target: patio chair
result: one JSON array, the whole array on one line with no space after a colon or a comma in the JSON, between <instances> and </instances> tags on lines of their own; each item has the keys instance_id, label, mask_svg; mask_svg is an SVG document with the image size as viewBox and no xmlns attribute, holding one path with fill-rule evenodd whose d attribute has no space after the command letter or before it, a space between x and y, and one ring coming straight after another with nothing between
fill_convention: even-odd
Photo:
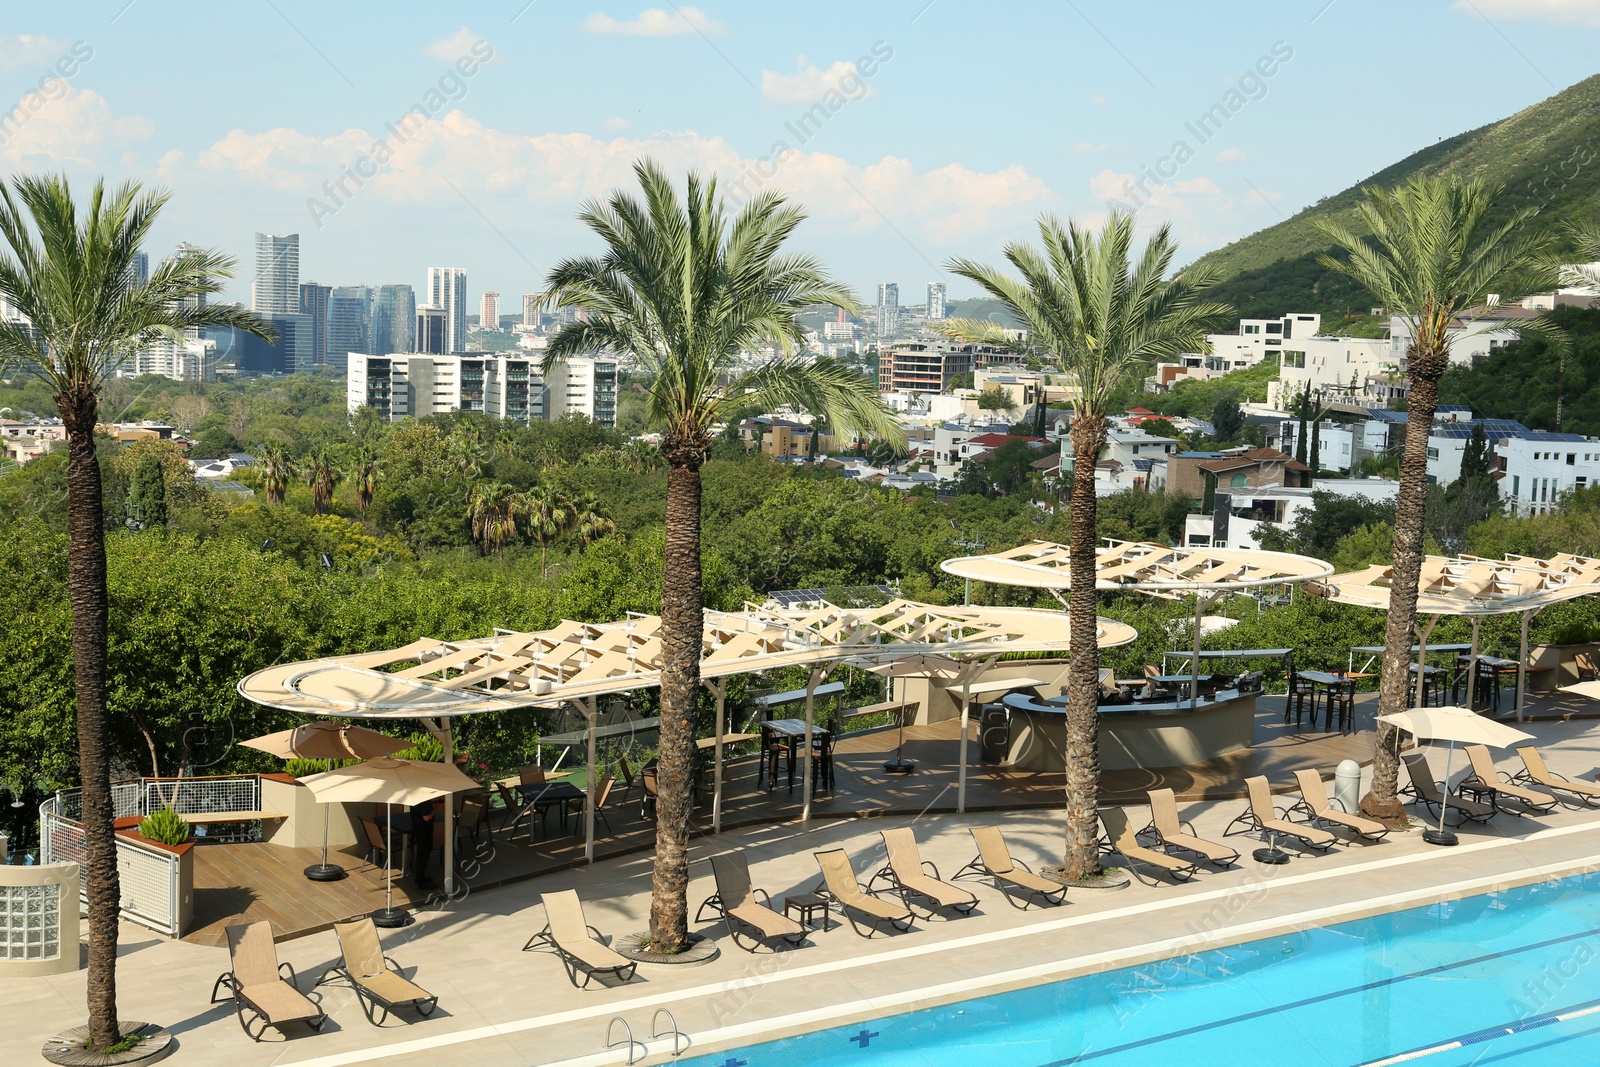
<instances>
[{"instance_id":1,"label":"patio chair","mask_svg":"<svg viewBox=\"0 0 1600 1067\"><path fill-rule=\"evenodd\" d=\"M1554 809L1559 802L1555 796L1547 792L1512 783L1509 775L1503 775L1494 768L1493 758L1485 745L1468 745L1463 747L1473 774L1465 781L1469 786L1490 793L1492 805L1498 810L1506 810L1501 805L1502 798L1508 798L1535 813L1544 814Z\"/></svg>"},{"instance_id":2,"label":"patio chair","mask_svg":"<svg viewBox=\"0 0 1600 1067\"><path fill-rule=\"evenodd\" d=\"M369 916L333 924L340 949L340 960L326 970L316 983L318 987L334 980L347 981L355 992L369 1021L380 1026L395 1009L401 1006L413 1007L422 1017L430 1016L437 1006L438 997L405 978L398 964L384 954L377 928Z\"/></svg>"},{"instance_id":3,"label":"patio chair","mask_svg":"<svg viewBox=\"0 0 1600 1067\"><path fill-rule=\"evenodd\" d=\"M263 921L226 927L231 969L220 975L213 987L211 1003L216 1004L226 999L218 994L225 988L234 1000L240 1025L252 1040L259 1042L269 1026L284 1034L283 1024L294 1021L304 1021L314 1030L319 1030L329 1017L324 1010L298 989L293 966L278 961L270 923ZM252 1022L261 1024L256 1032L251 1031ZM286 980L282 975L285 969L289 972Z\"/></svg>"},{"instance_id":4,"label":"patio chair","mask_svg":"<svg viewBox=\"0 0 1600 1067\"><path fill-rule=\"evenodd\" d=\"M896 904L875 895L858 881L847 853L842 848L815 852L823 877L819 890L825 889L830 897L839 904L841 913L858 935L871 938L886 923L895 931L904 932L911 930L915 914L902 903ZM870 924L870 931L864 934L856 918L858 914Z\"/></svg>"},{"instance_id":5,"label":"patio chair","mask_svg":"<svg viewBox=\"0 0 1600 1067\"><path fill-rule=\"evenodd\" d=\"M1436 780L1424 754L1415 753L1402 758L1411 785L1400 790L1400 795L1409 796L1421 802L1432 818L1438 818L1443 810L1456 812L1459 816L1456 825L1469 820L1483 822L1492 818L1496 811L1493 806L1455 794L1445 794L1443 788L1445 784Z\"/></svg>"},{"instance_id":6,"label":"patio chair","mask_svg":"<svg viewBox=\"0 0 1600 1067\"><path fill-rule=\"evenodd\" d=\"M598 820L603 823L608 833L612 831L604 810L615 783L614 777L608 774L600 780L595 797L595 813ZM563 827L565 815L569 814L581 816L585 810L586 798L574 798L567 800L563 818Z\"/></svg>"},{"instance_id":7,"label":"patio chair","mask_svg":"<svg viewBox=\"0 0 1600 1067\"><path fill-rule=\"evenodd\" d=\"M979 850L978 855L953 875L952 880L962 878L967 872L992 879L995 886L1012 906L1023 910L1035 903L1062 904L1068 887L1035 874L1024 863L1013 858L998 826L969 827ZM1013 891L1026 894L1019 904Z\"/></svg>"},{"instance_id":8,"label":"patio chair","mask_svg":"<svg viewBox=\"0 0 1600 1067\"><path fill-rule=\"evenodd\" d=\"M519 771L519 781L522 786L544 785L547 780L544 768L536 765L523 766Z\"/></svg>"},{"instance_id":9,"label":"patio chair","mask_svg":"<svg viewBox=\"0 0 1600 1067\"><path fill-rule=\"evenodd\" d=\"M456 825L458 834L464 833L469 837L475 849L478 844L480 829L493 842L493 832L488 819L489 801L487 794L479 793L471 793L463 797Z\"/></svg>"},{"instance_id":10,"label":"patio chair","mask_svg":"<svg viewBox=\"0 0 1600 1067\"><path fill-rule=\"evenodd\" d=\"M367 840L368 850L365 857L366 862L375 866L381 864L386 868L391 866L391 847L383 827L373 820L363 816L359 820ZM405 873L405 850L400 850L401 859L400 872L403 877Z\"/></svg>"},{"instance_id":11,"label":"patio chair","mask_svg":"<svg viewBox=\"0 0 1600 1067\"><path fill-rule=\"evenodd\" d=\"M911 897L916 895L929 903L928 919L941 909L948 908L959 914L969 914L976 906L978 898L970 891L939 879L937 867L929 861L922 860L913 831L909 828L896 828L880 831L887 853L887 865L868 882L869 891L880 880L885 881L900 894L908 909L912 908ZM933 871L931 877L923 868Z\"/></svg>"},{"instance_id":12,"label":"patio chair","mask_svg":"<svg viewBox=\"0 0 1600 1067\"><path fill-rule=\"evenodd\" d=\"M1328 796L1325 785L1318 772L1311 770L1299 770L1294 773L1302 798L1287 810L1292 813L1301 812L1309 821L1345 828L1364 839L1374 843L1383 839L1390 832L1390 828L1375 820L1347 812Z\"/></svg>"},{"instance_id":13,"label":"patio chair","mask_svg":"<svg viewBox=\"0 0 1600 1067\"><path fill-rule=\"evenodd\" d=\"M626 756L620 756L616 762L616 769L617 775L624 784L622 795L624 803L638 785L630 764Z\"/></svg>"},{"instance_id":14,"label":"patio chair","mask_svg":"<svg viewBox=\"0 0 1600 1067\"><path fill-rule=\"evenodd\" d=\"M647 767L641 770L640 779L642 788L641 809L641 818L646 820L656 806L658 795L658 770L654 767Z\"/></svg>"},{"instance_id":15,"label":"patio chair","mask_svg":"<svg viewBox=\"0 0 1600 1067\"><path fill-rule=\"evenodd\" d=\"M1156 884L1157 878L1147 878L1138 871L1139 866L1152 868L1167 876L1175 883L1188 881L1199 868L1199 863L1185 860L1167 853L1149 849L1140 844L1125 811L1120 808L1100 808L1099 815L1110 845L1105 851L1122 856L1131 874L1148 884Z\"/></svg>"},{"instance_id":16,"label":"patio chair","mask_svg":"<svg viewBox=\"0 0 1600 1067\"><path fill-rule=\"evenodd\" d=\"M547 944L562 961L572 984L578 988L586 988L590 981L600 975L609 975L624 983L634 978L638 963L619 954L602 941L600 932L586 923L581 902L575 889L543 893L541 898L547 915L547 925L524 945L523 952ZM579 984L578 975L580 969L584 974L583 982Z\"/></svg>"},{"instance_id":17,"label":"patio chair","mask_svg":"<svg viewBox=\"0 0 1600 1067\"><path fill-rule=\"evenodd\" d=\"M1338 838L1330 832L1313 826L1292 823L1285 818L1286 812L1274 808L1268 780L1264 775L1245 779L1249 802L1244 811L1227 826L1223 836L1248 833L1260 833L1264 842L1270 841L1269 835L1277 835L1293 839L1305 846L1318 851L1327 851L1337 843Z\"/></svg>"},{"instance_id":18,"label":"patio chair","mask_svg":"<svg viewBox=\"0 0 1600 1067\"><path fill-rule=\"evenodd\" d=\"M1564 793L1578 799L1569 806L1591 805L1600 800L1600 786L1589 783L1570 780L1549 770L1540 752L1534 746L1524 746L1516 749L1524 764L1524 770L1512 776L1511 781L1541 786L1557 795Z\"/></svg>"},{"instance_id":19,"label":"patio chair","mask_svg":"<svg viewBox=\"0 0 1600 1067\"><path fill-rule=\"evenodd\" d=\"M1151 822L1138 836L1153 836L1170 852L1176 850L1192 853L1203 858L1204 862L1223 867L1231 866L1239 857L1239 851L1228 846L1202 839L1195 835L1193 825L1180 819L1174 791L1169 788L1147 791L1151 813Z\"/></svg>"},{"instance_id":20,"label":"patio chair","mask_svg":"<svg viewBox=\"0 0 1600 1067\"><path fill-rule=\"evenodd\" d=\"M1309 715L1314 727L1316 714L1315 703L1315 688L1312 682L1300 678L1298 674L1291 672L1288 678L1285 700L1284 725L1289 725L1292 720L1296 730L1300 727L1302 718Z\"/></svg>"},{"instance_id":21,"label":"patio chair","mask_svg":"<svg viewBox=\"0 0 1600 1067\"><path fill-rule=\"evenodd\" d=\"M499 780L493 783L496 790L502 801L506 813L501 826L502 831L510 830L508 837L514 836L516 824L526 812L517 795L511 788L508 780ZM531 835L531 820L530 822L530 837Z\"/></svg>"},{"instance_id":22,"label":"patio chair","mask_svg":"<svg viewBox=\"0 0 1600 1067\"><path fill-rule=\"evenodd\" d=\"M1580 681L1600 679L1600 661L1594 652L1582 652L1574 655L1574 666Z\"/></svg>"},{"instance_id":23,"label":"patio chair","mask_svg":"<svg viewBox=\"0 0 1600 1067\"><path fill-rule=\"evenodd\" d=\"M747 860L743 852L730 852L710 857L716 892L700 906L695 921L701 922L707 908L722 916L734 945L753 953L763 944L770 943L776 948L776 942L781 940L791 945L801 944L807 937L807 930L803 925L773 908L770 897L764 890L753 887ZM740 941L742 932L751 943L747 945Z\"/></svg>"}]
</instances>

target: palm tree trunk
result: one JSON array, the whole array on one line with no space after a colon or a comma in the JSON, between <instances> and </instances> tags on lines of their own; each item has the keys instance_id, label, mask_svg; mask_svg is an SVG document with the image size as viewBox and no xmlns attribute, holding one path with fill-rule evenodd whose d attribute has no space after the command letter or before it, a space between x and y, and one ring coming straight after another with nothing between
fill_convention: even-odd
<instances>
[{"instance_id":1,"label":"palm tree trunk","mask_svg":"<svg viewBox=\"0 0 1600 1067\"><path fill-rule=\"evenodd\" d=\"M98 400L90 387L59 396L58 405L68 436L69 589L82 811L86 856L85 878L89 926L87 992L91 1048L100 1050L119 1040L115 978L120 902L108 744L106 661L108 602L101 472L95 450L94 434Z\"/></svg>"},{"instance_id":2,"label":"palm tree trunk","mask_svg":"<svg viewBox=\"0 0 1600 1067\"><path fill-rule=\"evenodd\" d=\"M1448 364L1448 352L1440 345L1432 352L1415 344L1409 354L1411 385L1407 398L1408 418L1400 470L1392 555L1392 573L1378 705L1379 716L1401 713L1411 706L1410 650L1414 639L1417 594L1424 544L1428 439L1438 398L1438 382ZM1394 727L1379 722L1373 768L1374 784L1359 806L1372 818L1399 819L1405 814L1398 796L1399 761Z\"/></svg>"},{"instance_id":3,"label":"palm tree trunk","mask_svg":"<svg viewBox=\"0 0 1600 1067\"><path fill-rule=\"evenodd\" d=\"M668 453L669 466L665 519L665 564L661 620L663 659L658 764L657 826L650 921L651 946L657 951L676 952L687 939L687 895L694 715L699 686L703 623L700 548L701 494L700 466L704 452L680 447Z\"/></svg>"},{"instance_id":4,"label":"palm tree trunk","mask_svg":"<svg viewBox=\"0 0 1600 1067\"><path fill-rule=\"evenodd\" d=\"M1072 420L1070 434L1074 451L1073 480L1069 506L1070 524L1069 567L1069 619L1071 646L1068 671L1065 763L1067 828L1063 868L1066 878L1077 880L1100 874L1097 815L1099 774L1098 751L1098 661L1095 580L1096 530L1095 463L1107 436L1103 415L1080 414Z\"/></svg>"}]
</instances>

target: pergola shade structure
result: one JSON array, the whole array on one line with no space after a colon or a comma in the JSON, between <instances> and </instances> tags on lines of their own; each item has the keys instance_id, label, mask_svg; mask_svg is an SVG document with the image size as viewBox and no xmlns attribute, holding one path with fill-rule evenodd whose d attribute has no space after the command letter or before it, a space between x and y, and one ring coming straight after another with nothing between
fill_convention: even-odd
<instances>
[{"instance_id":1,"label":"pergola shade structure","mask_svg":"<svg viewBox=\"0 0 1600 1067\"><path fill-rule=\"evenodd\" d=\"M1096 590L1137 592L1146 595L1176 599L1192 594L1196 597L1192 669L1197 676L1204 610L1222 596L1268 585L1301 583L1332 575L1333 567L1324 561L1298 554L1237 548L1177 548L1151 543L1108 539L1096 551ZM958 577L1004 585L1048 590L1065 604L1060 592L1070 587L1069 546L1051 542L1033 542L1003 552L944 560L940 568ZM1191 684L1191 701L1198 703L1198 684Z\"/></svg>"},{"instance_id":2,"label":"pergola shade structure","mask_svg":"<svg viewBox=\"0 0 1600 1067\"><path fill-rule=\"evenodd\" d=\"M1476 664L1479 628L1484 617L1516 613L1521 615L1516 704L1519 722L1522 717L1528 654L1528 626L1533 616L1548 606L1584 596L1600 594L1600 558L1561 554L1545 559L1510 554L1502 561L1467 555L1457 557L1425 556L1418 581L1417 614L1433 617L1419 633L1425 655L1427 637L1440 616L1464 616L1472 621L1472 662ZM1306 584L1306 591L1335 602L1385 610L1389 609L1392 566L1377 565ZM1468 703L1471 707L1476 670L1468 671ZM1417 684L1421 693L1421 670Z\"/></svg>"}]
</instances>

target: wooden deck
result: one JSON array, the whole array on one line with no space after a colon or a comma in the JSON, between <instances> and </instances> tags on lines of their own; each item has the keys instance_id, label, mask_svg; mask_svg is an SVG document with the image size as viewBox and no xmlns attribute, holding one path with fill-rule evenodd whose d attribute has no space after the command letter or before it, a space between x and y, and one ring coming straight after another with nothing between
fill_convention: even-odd
<instances>
[{"instance_id":1,"label":"wooden deck","mask_svg":"<svg viewBox=\"0 0 1600 1067\"><path fill-rule=\"evenodd\" d=\"M224 945L226 925L267 918L280 937L296 937L327 929L333 922L383 906L383 870L364 863L354 848L331 857L352 873L336 883L311 883L301 870L319 858L316 849L293 849L267 844L205 845L196 848L196 919L185 940L208 945ZM1264 697L1259 701L1254 749L1188 768L1107 772L1102 779L1102 803L1142 803L1147 789L1171 786L1185 801L1243 796L1242 778L1265 773L1277 789L1291 789L1293 770L1313 766L1328 776L1342 759L1370 762L1374 741L1371 718L1376 695L1367 693L1357 701L1357 732L1346 735L1290 730L1282 726L1282 697ZM814 798L813 818L953 812L957 805L958 724L907 728L904 755L918 764L915 774L887 775L881 765L895 751L896 731L881 729L844 736L835 747L835 791ZM500 827L502 811L492 811L493 843L485 843L478 868L466 881L476 892L584 863L581 819L568 819L564 834L552 814L548 837L520 825L510 841ZM969 747L968 812L1059 806L1063 802L1064 774L1020 771L981 764L974 723ZM802 788L757 789L757 760L748 757L728 762L725 778L723 830L798 819ZM641 813L638 788L625 798L618 785L606 810L610 830L597 821L596 857L647 851L653 846L654 824ZM424 905L426 896L396 872L395 905L409 908ZM696 832L710 837L710 797L702 797L695 819Z\"/></svg>"}]
</instances>

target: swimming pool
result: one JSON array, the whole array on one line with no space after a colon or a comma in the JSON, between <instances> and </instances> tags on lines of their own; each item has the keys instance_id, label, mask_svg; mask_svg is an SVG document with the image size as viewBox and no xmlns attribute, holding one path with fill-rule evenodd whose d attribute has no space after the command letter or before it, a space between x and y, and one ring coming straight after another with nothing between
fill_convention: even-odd
<instances>
[{"instance_id":1,"label":"swimming pool","mask_svg":"<svg viewBox=\"0 0 1600 1067\"><path fill-rule=\"evenodd\" d=\"M1531 1064L1592 1067L1600 1057L1600 874L1589 874L1421 907L910 1013L686 1060L689 1067L791 1067L871 1064L875 1067L1063 1067L1074 1065L1193 1067L1293 1064L1350 1067L1459 1041L1463 1044L1406 1062L1434 1067ZM1591 1009L1596 1013L1563 1020L1556 1018Z\"/></svg>"}]
</instances>

